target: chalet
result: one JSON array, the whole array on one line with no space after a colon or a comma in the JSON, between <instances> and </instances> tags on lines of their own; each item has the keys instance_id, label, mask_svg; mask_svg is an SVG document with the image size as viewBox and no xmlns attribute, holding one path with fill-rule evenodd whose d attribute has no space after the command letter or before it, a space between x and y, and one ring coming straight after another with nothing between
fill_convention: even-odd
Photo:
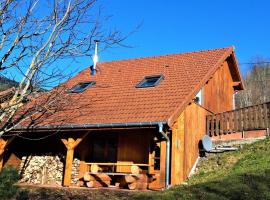
<instances>
[{"instance_id":1,"label":"chalet","mask_svg":"<svg viewBox=\"0 0 270 200\"><path fill-rule=\"evenodd\" d=\"M52 177L59 177L55 174L58 169L62 173L60 180L65 187L74 184L82 185L85 181L88 187L110 186L110 185L127 187L131 189L156 189L179 184L186 180L199 156L199 142L206 133L206 115L233 110L234 104L234 94L238 91L244 89L237 61L233 47L222 48L185 53L97 63L95 74L91 68L87 68L57 88L63 88L61 95L62 100L55 105L48 109L50 114L37 115L35 123L28 123L24 122L13 129L10 134L2 138L0 147L2 151L1 160L3 166L13 165L21 169L22 178L28 170L28 166L32 165L31 159L37 158L41 159L58 157L60 169L54 166L52 160L45 166L45 161L35 167L36 171L32 171L24 180L32 183L30 179L41 179L38 183L53 184ZM56 89L47 93L52 94Z\"/></svg>"}]
</instances>

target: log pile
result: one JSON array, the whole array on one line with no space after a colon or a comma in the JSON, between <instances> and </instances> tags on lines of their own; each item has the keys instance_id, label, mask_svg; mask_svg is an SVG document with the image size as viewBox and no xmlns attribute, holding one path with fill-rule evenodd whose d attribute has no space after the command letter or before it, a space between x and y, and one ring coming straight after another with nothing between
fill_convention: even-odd
<instances>
[{"instance_id":1,"label":"log pile","mask_svg":"<svg viewBox=\"0 0 270 200\"><path fill-rule=\"evenodd\" d=\"M91 174L91 175L87 173L86 173L83 178L86 186L90 188L92 188L107 187L111 184L111 180L112 180L110 176L106 174Z\"/></svg>"},{"instance_id":2,"label":"log pile","mask_svg":"<svg viewBox=\"0 0 270 200\"><path fill-rule=\"evenodd\" d=\"M146 190L148 187L148 183L150 179L148 178L147 174L143 174L143 171L139 166L135 165L130 165L128 166L129 170L129 173L122 172L110 173L103 172L109 170L104 170L104 166L100 166L97 164L91 164L90 169L89 167L90 173L86 172L83 177L83 185L90 188L108 187L111 186L122 188L126 188L132 190Z\"/></svg>"},{"instance_id":3,"label":"log pile","mask_svg":"<svg viewBox=\"0 0 270 200\"><path fill-rule=\"evenodd\" d=\"M127 188L131 190L146 190L148 186L148 176L145 174L141 174L139 175L134 176L130 175L126 175L122 177L121 176L120 183L120 187L125 188Z\"/></svg>"},{"instance_id":4,"label":"log pile","mask_svg":"<svg viewBox=\"0 0 270 200\"><path fill-rule=\"evenodd\" d=\"M145 174L141 174L134 176L130 175L112 176L116 179L113 181L115 185L115 186L119 186L121 188L127 188L131 190L146 190L148 186L148 176ZM112 178L108 175L104 173L96 174L92 174L86 173L83 178L84 181L86 186L87 187L91 188L108 187L111 185L112 181Z\"/></svg>"}]
</instances>

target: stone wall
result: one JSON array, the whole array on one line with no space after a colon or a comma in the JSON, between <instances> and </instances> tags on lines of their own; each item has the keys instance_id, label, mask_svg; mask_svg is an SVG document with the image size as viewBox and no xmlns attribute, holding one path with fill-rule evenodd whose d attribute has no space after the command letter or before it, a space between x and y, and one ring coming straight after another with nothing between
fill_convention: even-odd
<instances>
[{"instance_id":1,"label":"stone wall","mask_svg":"<svg viewBox=\"0 0 270 200\"><path fill-rule=\"evenodd\" d=\"M24 156L21 163L20 168L21 179L20 181L21 183L36 184L56 185L60 186L62 185L64 170L64 166L65 158L63 155L59 155L55 156L49 155L38 156L34 155L36 156L27 156L29 157ZM72 173L72 177L71 184L73 185L77 185L78 181L79 168L80 164L80 160L76 158L73 160Z\"/></svg>"}]
</instances>

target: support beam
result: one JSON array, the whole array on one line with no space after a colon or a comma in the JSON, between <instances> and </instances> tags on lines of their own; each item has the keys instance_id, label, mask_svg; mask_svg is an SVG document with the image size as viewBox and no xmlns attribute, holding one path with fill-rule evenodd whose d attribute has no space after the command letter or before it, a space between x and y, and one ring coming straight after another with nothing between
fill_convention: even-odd
<instances>
[{"instance_id":1,"label":"support beam","mask_svg":"<svg viewBox=\"0 0 270 200\"><path fill-rule=\"evenodd\" d=\"M185 177L184 170L185 172L184 155L184 114L183 112L177 120L172 129L172 137L171 141L172 145L171 150L171 183L172 185L176 185L180 184L184 181Z\"/></svg>"},{"instance_id":2,"label":"support beam","mask_svg":"<svg viewBox=\"0 0 270 200\"><path fill-rule=\"evenodd\" d=\"M86 133L83 137L76 139L76 140L71 137L70 137L67 139L61 139L61 140L66 147L67 148L66 161L65 166L64 177L63 186L70 186L71 181L72 169L73 158L74 154L74 150L78 145L86 136L87 135Z\"/></svg>"},{"instance_id":3,"label":"support beam","mask_svg":"<svg viewBox=\"0 0 270 200\"><path fill-rule=\"evenodd\" d=\"M160 146L160 184L161 188L166 187L166 180L165 182L166 176L166 141L161 141Z\"/></svg>"},{"instance_id":4,"label":"support beam","mask_svg":"<svg viewBox=\"0 0 270 200\"><path fill-rule=\"evenodd\" d=\"M148 155L149 155L148 159L148 163L149 167L148 168L148 172L149 174L153 174L154 172L154 158L155 154L154 149L151 153L151 149L149 146L149 151Z\"/></svg>"}]
</instances>

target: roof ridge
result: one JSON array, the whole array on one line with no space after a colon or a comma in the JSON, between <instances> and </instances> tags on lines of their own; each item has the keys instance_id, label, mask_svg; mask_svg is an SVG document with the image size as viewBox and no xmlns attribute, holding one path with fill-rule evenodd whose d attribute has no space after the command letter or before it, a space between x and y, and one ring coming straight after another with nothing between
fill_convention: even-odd
<instances>
[{"instance_id":1,"label":"roof ridge","mask_svg":"<svg viewBox=\"0 0 270 200\"><path fill-rule=\"evenodd\" d=\"M232 45L230 46L219 48L205 49L193 51L184 52L178 53L164 54L152 56L148 56L132 58L122 59L118 60L104 61L100 61L99 64L115 62L123 61L136 60L151 58L163 57L170 56L179 55L188 54L204 52L214 51L224 49L224 50L227 49L234 49L234 46Z\"/></svg>"}]
</instances>

